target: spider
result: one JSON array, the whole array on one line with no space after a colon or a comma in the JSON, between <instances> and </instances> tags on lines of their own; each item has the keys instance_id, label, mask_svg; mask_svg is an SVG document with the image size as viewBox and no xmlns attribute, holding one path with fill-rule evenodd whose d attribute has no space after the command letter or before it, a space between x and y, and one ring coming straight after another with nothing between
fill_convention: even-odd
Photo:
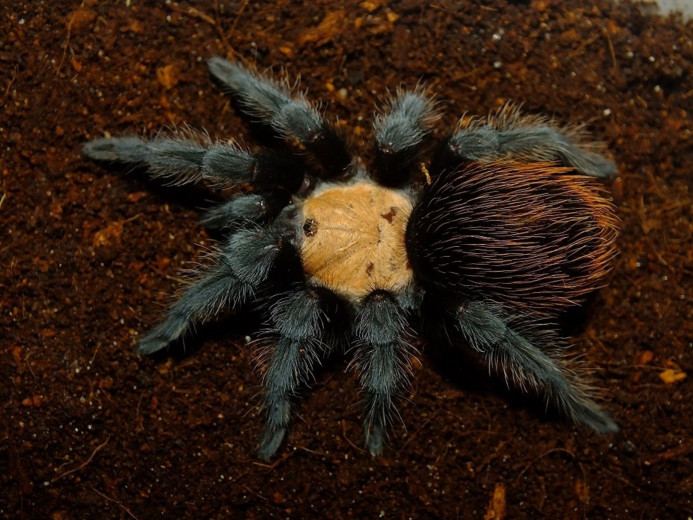
<instances>
[{"instance_id":1,"label":"spider","mask_svg":"<svg viewBox=\"0 0 693 520\"><path fill-rule=\"evenodd\" d=\"M374 118L374 167L367 171L362 160L352 156L345 141L303 94L243 65L215 56L207 62L212 76L235 98L241 110L285 140L285 149L264 149L253 154L233 142L212 142L204 134L182 133L150 139L136 137L102 138L85 143L84 154L94 160L136 166L173 183L207 182L248 188L203 214L202 223L225 237L212 266L203 269L168 311L163 321L139 340L138 352L147 355L164 349L225 308L238 309L256 302L265 315L269 340L262 354L265 423L257 456L268 461L285 440L297 391L312 380L316 368L332 351L348 349L365 398L363 422L366 448L373 456L383 453L388 423L396 411L394 400L410 382L412 361L418 353L411 340L417 331L434 330L452 346L466 345L516 388L536 392L569 418L599 432L616 432L619 427L590 397L590 390L563 355L567 344L558 331L559 318L605 282L615 252L616 216L595 179L616 176L616 164L602 155L600 149L583 138L580 128L562 127L550 119L525 115L509 104L485 118L462 117L457 127L435 146L431 135L441 111L425 89L398 90Z\"/></svg>"}]
</instances>

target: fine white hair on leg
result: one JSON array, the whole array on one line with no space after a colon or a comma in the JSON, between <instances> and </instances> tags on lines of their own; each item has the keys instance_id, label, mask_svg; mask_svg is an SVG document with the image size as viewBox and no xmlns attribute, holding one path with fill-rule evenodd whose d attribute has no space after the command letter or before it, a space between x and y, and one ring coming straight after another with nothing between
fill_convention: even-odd
<instances>
[{"instance_id":1,"label":"fine white hair on leg","mask_svg":"<svg viewBox=\"0 0 693 520\"><path fill-rule=\"evenodd\" d=\"M176 185L188 184L205 180L218 185L236 185L242 183L251 183L263 186L283 186L290 190L298 189L303 181L303 166L297 161L287 156L268 152L251 153L230 142L211 143L203 134L194 134L189 131L183 136L159 137L149 140L133 136L95 139L85 144L83 151L86 156L99 161L124 164L145 168L152 177L165 179L169 184Z\"/></svg>"},{"instance_id":2,"label":"fine white hair on leg","mask_svg":"<svg viewBox=\"0 0 693 520\"><path fill-rule=\"evenodd\" d=\"M375 132L377 151L375 171L372 173L379 183L391 186L403 185L409 182L413 173L419 168L421 149L433 126L440 116L434 101L422 87L411 91L398 89L396 95L387 102L382 112L376 115L373 126Z\"/></svg>"},{"instance_id":3,"label":"fine white hair on leg","mask_svg":"<svg viewBox=\"0 0 693 520\"><path fill-rule=\"evenodd\" d=\"M558 162L573 168L580 173L599 178L611 178L617 175L617 166L613 161L600 154L601 148L598 144L586 141L580 127L561 127L549 118L529 115L522 115L517 107L507 104L486 118L462 118L457 130L449 139L447 145L449 152L463 160L481 162L491 162L501 160L516 160L522 162Z\"/></svg>"},{"instance_id":4,"label":"fine white hair on leg","mask_svg":"<svg viewBox=\"0 0 693 520\"><path fill-rule=\"evenodd\" d=\"M407 341L408 329L406 313L396 302L391 295L383 291L374 291L366 300L356 315L354 332L355 340L355 356L352 363L358 372L361 386L366 395L363 426L366 446L371 455L380 455L384 448L387 427L397 412L393 400L408 383L411 375L411 359L416 355L416 351Z\"/></svg>"},{"instance_id":5,"label":"fine white hair on leg","mask_svg":"<svg viewBox=\"0 0 693 520\"><path fill-rule=\"evenodd\" d=\"M288 86L263 77L257 73L241 65L219 57L214 57L207 61L210 72L219 82L224 90L238 98L242 108L249 115L270 126L281 136L289 140L298 141L307 151L315 156L325 169L323 175L327 177L341 177L351 164L351 156L344 142L324 119L318 110L300 93L292 94Z\"/></svg>"},{"instance_id":6,"label":"fine white hair on leg","mask_svg":"<svg viewBox=\"0 0 693 520\"><path fill-rule=\"evenodd\" d=\"M522 389L530 388L545 393L548 402L555 406L574 421L602 433L610 433L618 431L618 426L586 393L585 385L563 367L559 360L554 359L511 327L499 307L478 301L474 301L461 306L457 313L456 327L462 336L474 350L482 353L487 359L491 367L502 371L507 381Z\"/></svg>"}]
</instances>

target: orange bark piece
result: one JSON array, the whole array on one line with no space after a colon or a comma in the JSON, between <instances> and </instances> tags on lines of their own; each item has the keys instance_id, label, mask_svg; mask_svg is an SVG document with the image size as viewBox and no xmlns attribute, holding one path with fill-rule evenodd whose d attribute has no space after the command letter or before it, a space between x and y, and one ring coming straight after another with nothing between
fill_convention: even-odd
<instances>
[{"instance_id":1,"label":"orange bark piece","mask_svg":"<svg viewBox=\"0 0 693 520\"><path fill-rule=\"evenodd\" d=\"M687 373L680 370L672 369L666 369L659 374L660 379L666 384L672 384L683 380L687 378Z\"/></svg>"},{"instance_id":2,"label":"orange bark piece","mask_svg":"<svg viewBox=\"0 0 693 520\"><path fill-rule=\"evenodd\" d=\"M501 520L505 517L506 509L506 490L504 484L498 483L495 487L487 510L484 516L484 520Z\"/></svg>"},{"instance_id":3,"label":"orange bark piece","mask_svg":"<svg viewBox=\"0 0 693 520\"><path fill-rule=\"evenodd\" d=\"M301 34L298 40L301 46L312 42L317 47L327 44L338 34L342 31L346 17L345 10L338 10L327 14L317 26L308 29Z\"/></svg>"}]
</instances>

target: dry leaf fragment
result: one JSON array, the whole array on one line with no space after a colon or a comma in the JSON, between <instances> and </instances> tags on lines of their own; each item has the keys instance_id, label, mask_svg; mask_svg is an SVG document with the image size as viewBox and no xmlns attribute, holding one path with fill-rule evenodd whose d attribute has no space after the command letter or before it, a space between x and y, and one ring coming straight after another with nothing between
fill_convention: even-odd
<instances>
[{"instance_id":1,"label":"dry leaf fragment","mask_svg":"<svg viewBox=\"0 0 693 520\"><path fill-rule=\"evenodd\" d=\"M157 80L167 91L173 87L178 84L179 80L179 72L176 66L172 64L157 68L156 72Z\"/></svg>"},{"instance_id":2,"label":"dry leaf fragment","mask_svg":"<svg viewBox=\"0 0 693 520\"><path fill-rule=\"evenodd\" d=\"M590 495L589 492L589 487L586 480L580 479L575 480L575 491L580 501L586 504L589 502Z\"/></svg>"},{"instance_id":3,"label":"dry leaf fragment","mask_svg":"<svg viewBox=\"0 0 693 520\"><path fill-rule=\"evenodd\" d=\"M331 41L336 35L340 33L344 25L346 18L346 14L344 10L340 10L328 13L318 26L310 28L302 33L298 40L301 46L311 42L317 47L324 45Z\"/></svg>"},{"instance_id":4,"label":"dry leaf fragment","mask_svg":"<svg viewBox=\"0 0 693 520\"><path fill-rule=\"evenodd\" d=\"M92 246L97 247L108 245L119 242L123 230L124 220L121 220L109 223L106 227L93 234L92 241Z\"/></svg>"},{"instance_id":5,"label":"dry leaf fragment","mask_svg":"<svg viewBox=\"0 0 693 520\"><path fill-rule=\"evenodd\" d=\"M682 380L686 379L687 373L680 370L672 369L667 369L659 373L660 379L666 384L672 384Z\"/></svg>"},{"instance_id":6,"label":"dry leaf fragment","mask_svg":"<svg viewBox=\"0 0 693 520\"><path fill-rule=\"evenodd\" d=\"M648 364L649 363L653 360L654 356L653 352L649 350L645 350L640 353L639 358L639 364L644 365Z\"/></svg>"},{"instance_id":7,"label":"dry leaf fragment","mask_svg":"<svg viewBox=\"0 0 693 520\"><path fill-rule=\"evenodd\" d=\"M495 487L487 510L484 516L484 520L501 520L505 517L506 503L506 492L504 484L498 483Z\"/></svg>"}]
</instances>

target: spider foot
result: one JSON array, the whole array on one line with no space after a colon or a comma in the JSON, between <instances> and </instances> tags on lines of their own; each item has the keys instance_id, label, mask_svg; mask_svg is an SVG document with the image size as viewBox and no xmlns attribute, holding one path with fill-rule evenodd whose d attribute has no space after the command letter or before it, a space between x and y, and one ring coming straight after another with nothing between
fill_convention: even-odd
<instances>
[{"instance_id":1,"label":"spider foot","mask_svg":"<svg viewBox=\"0 0 693 520\"><path fill-rule=\"evenodd\" d=\"M365 443L367 451L373 456L378 456L382 454L385 443L385 434L383 425L374 425L365 431Z\"/></svg>"},{"instance_id":2,"label":"spider foot","mask_svg":"<svg viewBox=\"0 0 693 520\"><path fill-rule=\"evenodd\" d=\"M274 456L281 445L286 435L287 429L286 427L276 426L267 424L265 428L260 442L260 446L258 450L258 457L264 461L269 461Z\"/></svg>"},{"instance_id":3,"label":"spider foot","mask_svg":"<svg viewBox=\"0 0 693 520\"><path fill-rule=\"evenodd\" d=\"M165 348L169 343L166 339L158 336L150 337L151 336L146 336L138 342L137 351L140 355L149 355L159 351Z\"/></svg>"},{"instance_id":4,"label":"spider foot","mask_svg":"<svg viewBox=\"0 0 693 520\"><path fill-rule=\"evenodd\" d=\"M88 157L94 160L106 162L131 162L138 163L144 161L147 151L143 141L136 137L123 137L119 138L100 138L87 142L83 147L83 153Z\"/></svg>"},{"instance_id":5,"label":"spider foot","mask_svg":"<svg viewBox=\"0 0 693 520\"><path fill-rule=\"evenodd\" d=\"M619 427L612 418L595 403L587 398L579 402L573 402L565 403L565 408L575 421L588 427L600 433L615 433L619 431Z\"/></svg>"},{"instance_id":6,"label":"spider foot","mask_svg":"<svg viewBox=\"0 0 693 520\"><path fill-rule=\"evenodd\" d=\"M186 318L174 312L168 316L166 320L151 330L143 337L138 342L137 352L142 355L149 355L157 352L165 348L184 333L188 325Z\"/></svg>"}]
</instances>

